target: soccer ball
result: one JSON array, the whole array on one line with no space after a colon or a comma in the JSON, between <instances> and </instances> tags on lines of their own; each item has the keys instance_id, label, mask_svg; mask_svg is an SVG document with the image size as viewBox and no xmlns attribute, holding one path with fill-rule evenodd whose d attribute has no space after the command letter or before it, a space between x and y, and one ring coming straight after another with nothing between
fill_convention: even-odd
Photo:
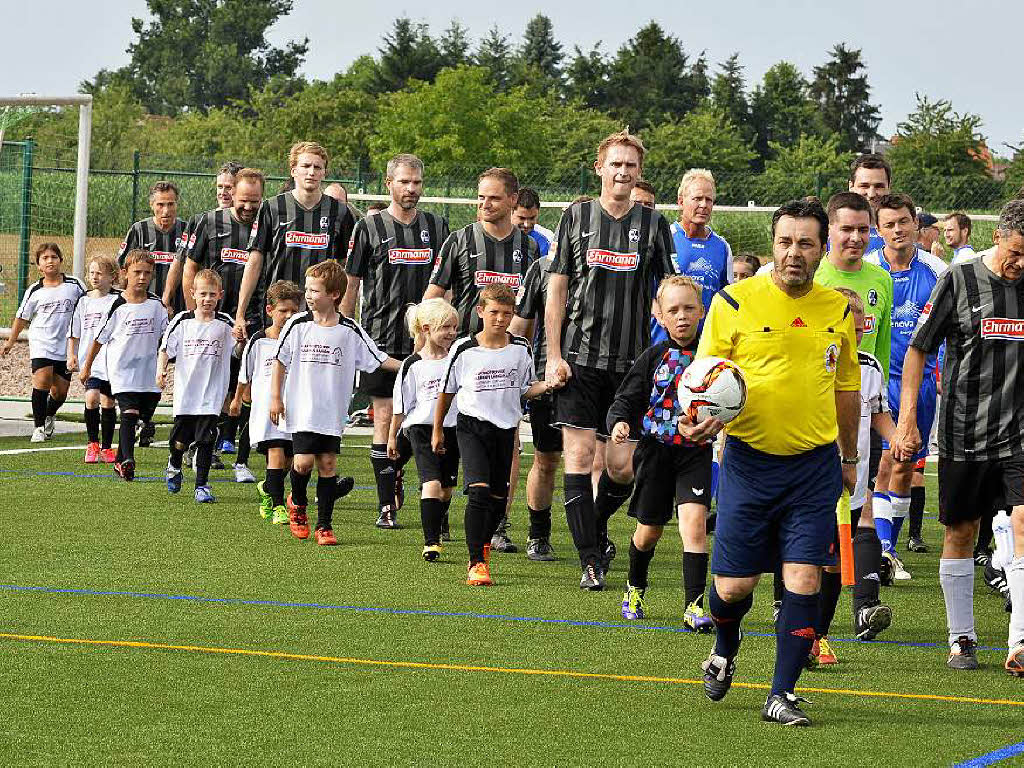
<instances>
[{"instance_id":1,"label":"soccer ball","mask_svg":"<svg viewBox=\"0 0 1024 768\"><path fill-rule=\"evenodd\" d=\"M694 361L684 371L680 380L678 395L680 409L695 425L709 418L715 418L725 423L732 421L742 410L746 402L747 388L742 371L731 360L715 357L704 357Z\"/></svg>"}]
</instances>

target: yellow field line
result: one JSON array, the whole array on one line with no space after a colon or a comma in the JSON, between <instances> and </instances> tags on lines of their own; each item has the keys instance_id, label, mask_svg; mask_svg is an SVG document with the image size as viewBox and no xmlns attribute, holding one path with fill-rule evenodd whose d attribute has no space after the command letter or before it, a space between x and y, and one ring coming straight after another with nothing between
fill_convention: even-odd
<instances>
[{"instance_id":1,"label":"yellow field line","mask_svg":"<svg viewBox=\"0 0 1024 768\"><path fill-rule=\"evenodd\" d=\"M397 668L497 673L527 675L684 685L703 685L703 680L651 676L580 672L571 670L514 668L403 661L395 661L301 654L275 651L167 644L138 641L87 639L0 633L0 639L34 642L163 650L281 659L298 661ZM800 686L800 693L821 693L865 697L921 700L947 702L988 704L1024 707L1024 701L909 693L806 687ZM736 682L732 687L762 690L769 690L770 686L763 684Z\"/></svg>"}]
</instances>

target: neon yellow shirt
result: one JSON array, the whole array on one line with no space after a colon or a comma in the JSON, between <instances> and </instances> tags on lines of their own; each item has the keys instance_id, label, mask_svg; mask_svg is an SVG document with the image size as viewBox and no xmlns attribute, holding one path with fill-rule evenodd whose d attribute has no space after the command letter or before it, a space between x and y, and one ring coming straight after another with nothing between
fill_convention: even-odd
<instances>
[{"instance_id":1,"label":"neon yellow shirt","mask_svg":"<svg viewBox=\"0 0 1024 768\"><path fill-rule=\"evenodd\" d=\"M845 298L834 290L814 283L809 293L797 299L790 298L775 285L771 274L763 274L723 288L711 302L696 357L717 356L732 360L743 370L749 393L743 412L727 426L727 433L768 454L793 455L836 441L838 434L835 391L859 391L860 381L855 325Z\"/></svg>"}]
</instances>

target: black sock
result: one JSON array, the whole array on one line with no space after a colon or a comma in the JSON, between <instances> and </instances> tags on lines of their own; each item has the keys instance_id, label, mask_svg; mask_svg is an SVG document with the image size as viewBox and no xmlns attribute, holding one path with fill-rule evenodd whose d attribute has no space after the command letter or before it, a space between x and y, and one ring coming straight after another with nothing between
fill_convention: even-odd
<instances>
[{"instance_id":1,"label":"black sock","mask_svg":"<svg viewBox=\"0 0 1024 768\"><path fill-rule=\"evenodd\" d=\"M33 389L31 397L33 419L35 428L44 426L45 419L47 412L47 407L49 395L49 391L45 389Z\"/></svg>"},{"instance_id":2,"label":"black sock","mask_svg":"<svg viewBox=\"0 0 1024 768\"><path fill-rule=\"evenodd\" d=\"M628 581L629 585L639 589L646 589L648 585L648 580L649 566L655 552L655 546L646 551L639 550L631 538L629 549L629 562Z\"/></svg>"},{"instance_id":3,"label":"black sock","mask_svg":"<svg viewBox=\"0 0 1024 768\"><path fill-rule=\"evenodd\" d=\"M831 625L842 590L841 573L833 573L823 570L821 576L821 586L819 594L818 621L816 625L816 632L819 637L829 634Z\"/></svg>"},{"instance_id":4,"label":"black sock","mask_svg":"<svg viewBox=\"0 0 1024 768\"><path fill-rule=\"evenodd\" d=\"M237 419L237 423L239 427L238 431L237 450L235 463L247 466L251 450L251 446L249 438L249 419L251 408L249 404L243 404L240 415Z\"/></svg>"},{"instance_id":5,"label":"black sock","mask_svg":"<svg viewBox=\"0 0 1024 768\"><path fill-rule=\"evenodd\" d=\"M817 618L819 598L818 594L810 595L801 595L784 590L782 609L776 624L776 657L775 668L770 695L780 694L786 692L792 693L806 662L813 643Z\"/></svg>"},{"instance_id":6,"label":"black sock","mask_svg":"<svg viewBox=\"0 0 1024 768\"><path fill-rule=\"evenodd\" d=\"M716 635L714 649L714 654L727 658L733 658L739 650L741 636L741 620L751 608L753 603L753 596L749 595L736 603L727 603L719 597L713 579L707 591L707 606L716 627Z\"/></svg>"},{"instance_id":7,"label":"black sock","mask_svg":"<svg viewBox=\"0 0 1024 768\"><path fill-rule=\"evenodd\" d=\"M237 430L239 421L237 417L234 417L227 414L222 414L219 423L219 433L217 442L219 446L220 441L226 439L233 443L236 441Z\"/></svg>"},{"instance_id":8,"label":"black sock","mask_svg":"<svg viewBox=\"0 0 1024 768\"><path fill-rule=\"evenodd\" d=\"M395 509L395 479L396 471L393 462L388 457L386 444L371 444L370 449L371 464L375 477L378 499L378 509L382 511Z\"/></svg>"},{"instance_id":9,"label":"black sock","mask_svg":"<svg viewBox=\"0 0 1024 768\"><path fill-rule=\"evenodd\" d=\"M107 408L103 407L100 412L101 432L101 448L108 449L112 446L112 442L117 420L115 407Z\"/></svg>"},{"instance_id":10,"label":"black sock","mask_svg":"<svg viewBox=\"0 0 1024 768\"><path fill-rule=\"evenodd\" d=\"M194 462L195 473L195 483L196 487L208 485L209 472L211 467L213 451L214 447L212 443L206 442L196 444L195 463Z\"/></svg>"},{"instance_id":11,"label":"black sock","mask_svg":"<svg viewBox=\"0 0 1024 768\"><path fill-rule=\"evenodd\" d=\"M59 409L63 406L65 399L57 400L51 397L48 397L46 408L46 416L51 417L55 416Z\"/></svg>"},{"instance_id":12,"label":"black sock","mask_svg":"<svg viewBox=\"0 0 1024 768\"><path fill-rule=\"evenodd\" d=\"M507 498L491 496L490 505L490 514L488 522L486 541L488 544L505 519L505 515L507 506Z\"/></svg>"},{"instance_id":13,"label":"black sock","mask_svg":"<svg viewBox=\"0 0 1024 768\"><path fill-rule=\"evenodd\" d=\"M405 465L413 456L413 451L412 444L403 431L399 431L397 441L397 446L399 454L399 458L393 462L396 471L401 470Z\"/></svg>"},{"instance_id":14,"label":"black sock","mask_svg":"<svg viewBox=\"0 0 1024 768\"><path fill-rule=\"evenodd\" d=\"M582 564L597 562L597 533L592 482L589 474L573 474L565 473L564 478L564 492L567 523Z\"/></svg>"},{"instance_id":15,"label":"black sock","mask_svg":"<svg viewBox=\"0 0 1024 768\"><path fill-rule=\"evenodd\" d=\"M420 504L421 520L425 545L438 545L441 541L442 510L445 504L440 499L426 498L421 498Z\"/></svg>"},{"instance_id":16,"label":"black sock","mask_svg":"<svg viewBox=\"0 0 1024 768\"><path fill-rule=\"evenodd\" d=\"M84 417L87 433L87 438L89 443L98 443L100 431L100 412L99 408L92 408L86 407L84 411Z\"/></svg>"},{"instance_id":17,"label":"black sock","mask_svg":"<svg viewBox=\"0 0 1024 768\"><path fill-rule=\"evenodd\" d=\"M285 469L281 468L268 468L266 471L266 478L264 482L264 491L270 496L275 507L284 505L284 481Z\"/></svg>"},{"instance_id":18,"label":"black sock","mask_svg":"<svg viewBox=\"0 0 1024 768\"><path fill-rule=\"evenodd\" d=\"M301 474L293 468L290 473L291 495L292 501L294 505L304 507L308 505L307 488L310 478L310 474Z\"/></svg>"},{"instance_id":19,"label":"black sock","mask_svg":"<svg viewBox=\"0 0 1024 768\"><path fill-rule=\"evenodd\" d=\"M317 499L317 518L316 529L328 530L332 528L332 520L337 482L334 476L326 477L318 476L316 489Z\"/></svg>"},{"instance_id":20,"label":"black sock","mask_svg":"<svg viewBox=\"0 0 1024 768\"><path fill-rule=\"evenodd\" d=\"M136 427L140 416L136 413L121 413L121 423L119 433L119 444L117 454L117 460L121 462L128 460L134 461L134 453L136 434Z\"/></svg>"},{"instance_id":21,"label":"black sock","mask_svg":"<svg viewBox=\"0 0 1024 768\"><path fill-rule=\"evenodd\" d=\"M608 522L612 516L629 498L633 489L633 483L621 484L613 481L605 470L599 479L597 493L594 504L598 542L602 542L607 539Z\"/></svg>"},{"instance_id":22,"label":"black sock","mask_svg":"<svg viewBox=\"0 0 1024 768\"><path fill-rule=\"evenodd\" d=\"M529 539L545 539L550 538L551 530L551 508L549 504L546 508L538 510L528 507L530 524L529 533Z\"/></svg>"},{"instance_id":23,"label":"black sock","mask_svg":"<svg viewBox=\"0 0 1024 768\"><path fill-rule=\"evenodd\" d=\"M682 566L685 601L687 606L694 602L699 602L705 592L707 579L709 557L707 553L683 552Z\"/></svg>"},{"instance_id":24,"label":"black sock","mask_svg":"<svg viewBox=\"0 0 1024 768\"><path fill-rule=\"evenodd\" d=\"M181 471L185 447L173 441L169 445L169 462L170 466Z\"/></svg>"},{"instance_id":25,"label":"black sock","mask_svg":"<svg viewBox=\"0 0 1024 768\"><path fill-rule=\"evenodd\" d=\"M483 561L483 549L485 544L489 543L490 537L486 533L489 517L491 513L490 492L487 487L471 486L468 490L468 498L466 506L464 519L466 540L471 564Z\"/></svg>"},{"instance_id":26,"label":"black sock","mask_svg":"<svg viewBox=\"0 0 1024 768\"><path fill-rule=\"evenodd\" d=\"M782 573L782 566L781 562L777 562L774 569L773 588L773 600L777 603L782 601L783 597L784 585Z\"/></svg>"},{"instance_id":27,"label":"black sock","mask_svg":"<svg viewBox=\"0 0 1024 768\"><path fill-rule=\"evenodd\" d=\"M882 554L882 546L875 529L872 525L871 527L859 527L853 540L855 582L853 586L853 610L855 615L864 605L875 603L879 600L880 585L879 572Z\"/></svg>"},{"instance_id":28,"label":"black sock","mask_svg":"<svg viewBox=\"0 0 1024 768\"><path fill-rule=\"evenodd\" d=\"M443 530L447 528L450 532L449 512L452 501L453 500L449 499L447 501L443 501L441 509L442 529Z\"/></svg>"},{"instance_id":29,"label":"black sock","mask_svg":"<svg viewBox=\"0 0 1024 768\"><path fill-rule=\"evenodd\" d=\"M993 539L993 530L992 526L994 510L986 513L982 514L980 521L979 532L975 549L976 552L985 550L989 550Z\"/></svg>"},{"instance_id":30,"label":"black sock","mask_svg":"<svg viewBox=\"0 0 1024 768\"><path fill-rule=\"evenodd\" d=\"M923 519L926 497L926 489L923 487L911 487L911 499L909 511L909 537L914 538L921 538L922 532Z\"/></svg>"}]
</instances>

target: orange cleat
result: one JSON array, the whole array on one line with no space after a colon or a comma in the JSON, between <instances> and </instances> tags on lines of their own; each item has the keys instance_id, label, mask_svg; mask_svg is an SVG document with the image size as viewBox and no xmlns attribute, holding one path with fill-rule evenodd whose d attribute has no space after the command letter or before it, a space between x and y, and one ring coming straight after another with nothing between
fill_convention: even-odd
<instances>
[{"instance_id":1,"label":"orange cleat","mask_svg":"<svg viewBox=\"0 0 1024 768\"><path fill-rule=\"evenodd\" d=\"M493 583L487 562L478 562L469 566L466 584L472 586L491 586Z\"/></svg>"},{"instance_id":2,"label":"orange cleat","mask_svg":"<svg viewBox=\"0 0 1024 768\"><path fill-rule=\"evenodd\" d=\"M113 464L116 460L116 451L112 448L104 448L100 450L100 460L106 464Z\"/></svg>"},{"instance_id":3,"label":"orange cleat","mask_svg":"<svg viewBox=\"0 0 1024 768\"><path fill-rule=\"evenodd\" d=\"M89 464L94 464L98 463L100 456L100 447L98 442L89 442L86 449L84 463Z\"/></svg>"},{"instance_id":4,"label":"orange cleat","mask_svg":"<svg viewBox=\"0 0 1024 768\"><path fill-rule=\"evenodd\" d=\"M314 533L314 536L316 544L322 546L337 546L338 542L332 529L327 528L325 529L317 528Z\"/></svg>"},{"instance_id":5,"label":"orange cleat","mask_svg":"<svg viewBox=\"0 0 1024 768\"><path fill-rule=\"evenodd\" d=\"M289 526L291 534L295 537L304 540L309 538L309 529L305 505L301 506L295 505L292 500L291 494L289 494L286 500L289 514Z\"/></svg>"}]
</instances>

